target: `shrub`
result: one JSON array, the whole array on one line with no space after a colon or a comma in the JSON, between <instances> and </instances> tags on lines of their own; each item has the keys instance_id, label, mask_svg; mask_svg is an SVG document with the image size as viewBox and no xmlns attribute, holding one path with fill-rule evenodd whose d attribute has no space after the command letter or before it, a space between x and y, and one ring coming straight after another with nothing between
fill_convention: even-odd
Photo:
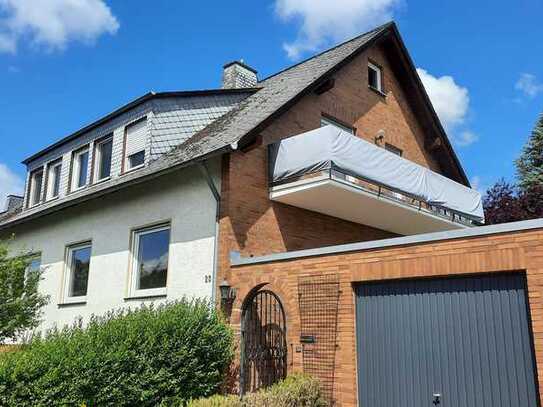
<instances>
[{"instance_id":1,"label":"shrub","mask_svg":"<svg viewBox=\"0 0 543 407\"><path fill-rule=\"evenodd\" d=\"M17 406L85 405L90 406L154 406L174 398L181 401L208 396L217 392L233 357L233 336L231 330L209 303L198 300L184 300L157 306L143 306L137 310L112 312L103 317L93 317L85 328L77 324L71 327L50 332L43 338L36 338L27 346L18 352L0 355L0 405Z\"/></svg>"},{"instance_id":2,"label":"shrub","mask_svg":"<svg viewBox=\"0 0 543 407\"><path fill-rule=\"evenodd\" d=\"M321 391L319 383L316 379L305 375L297 374L287 377L285 380L258 392L249 394L242 399L236 396L216 396L206 399L201 399L189 402L188 407L294 407L326 407L328 405Z\"/></svg>"}]
</instances>

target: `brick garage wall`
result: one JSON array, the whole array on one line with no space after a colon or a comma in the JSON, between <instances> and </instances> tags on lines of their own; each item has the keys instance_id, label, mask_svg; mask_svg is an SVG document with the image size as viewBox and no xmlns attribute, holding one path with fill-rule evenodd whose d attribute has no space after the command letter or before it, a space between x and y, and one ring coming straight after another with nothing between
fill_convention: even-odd
<instances>
[{"instance_id":1,"label":"brick garage wall","mask_svg":"<svg viewBox=\"0 0 543 407\"><path fill-rule=\"evenodd\" d=\"M305 96L291 108L276 119L262 132L259 143L249 151L232 153L224 159L220 227L219 275L217 282L229 277L229 251L237 251L246 256L258 255L391 237L391 233L270 201L268 194L267 144L318 127L323 113L356 127L358 136L372 142L379 131L384 130L384 142L390 143L403 150L404 157L439 172L440 166L437 159L424 149L424 134L408 102L408 98L394 74L384 49L374 47L361 54L335 74L335 87L321 95L311 94ZM368 58L383 67L385 96L369 89L367 83L367 68Z\"/></svg>"},{"instance_id":2,"label":"brick garage wall","mask_svg":"<svg viewBox=\"0 0 543 407\"><path fill-rule=\"evenodd\" d=\"M459 239L389 248L320 256L254 265L233 267L229 283L239 291L231 312L231 322L239 338L241 303L254 287L264 284L282 299L287 319L288 366L290 371L302 371L301 353L291 352L299 344L300 318L298 310L298 276L339 275L341 292L339 302L337 347L335 369L335 396L339 406L357 406L355 307L353 285L358 282L404 278L448 276L453 275L510 271L526 273L538 375L543 375L543 230L528 231ZM539 390L543 393L543 388L540 383Z\"/></svg>"}]
</instances>

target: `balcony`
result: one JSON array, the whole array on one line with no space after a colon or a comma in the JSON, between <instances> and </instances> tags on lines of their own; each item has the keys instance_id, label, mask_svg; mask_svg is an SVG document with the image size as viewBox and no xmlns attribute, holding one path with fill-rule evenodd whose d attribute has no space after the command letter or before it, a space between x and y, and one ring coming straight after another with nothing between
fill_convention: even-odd
<instances>
[{"instance_id":1,"label":"balcony","mask_svg":"<svg viewBox=\"0 0 543 407\"><path fill-rule=\"evenodd\" d=\"M279 202L403 235L408 235L467 228L482 224L484 220L480 195L471 189L332 126L328 126L283 140L270 146L270 199Z\"/></svg>"}]
</instances>

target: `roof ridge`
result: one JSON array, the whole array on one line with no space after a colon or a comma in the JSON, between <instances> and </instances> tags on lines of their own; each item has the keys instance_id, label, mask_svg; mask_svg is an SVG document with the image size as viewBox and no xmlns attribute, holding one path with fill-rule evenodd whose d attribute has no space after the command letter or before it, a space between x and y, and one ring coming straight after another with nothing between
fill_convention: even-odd
<instances>
[{"instance_id":1,"label":"roof ridge","mask_svg":"<svg viewBox=\"0 0 543 407\"><path fill-rule=\"evenodd\" d=\"M332 47L322 51L307 58L283 69L264 78L258 82L258 84L262 83L270 79L287 71L296 67L319 57L327 53L335 50L343 46L360 39L361 38L368 35L375 34L390 27L395 25L395 21L391 20L369 31L362 33L344 41Z\"/></svg>"}]
</instances>

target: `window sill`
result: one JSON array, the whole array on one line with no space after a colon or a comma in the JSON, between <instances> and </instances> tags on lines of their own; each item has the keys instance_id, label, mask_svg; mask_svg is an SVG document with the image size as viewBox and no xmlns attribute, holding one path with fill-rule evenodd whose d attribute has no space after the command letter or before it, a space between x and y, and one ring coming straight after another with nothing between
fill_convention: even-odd
<instances>
[{"instance_id":1,"label":"window sill","mask_svg":"<svg viewBox=\"0 0 543 407\"><path fill-rule=\"evenodd\" d=\"M59 303L56 305L60 308L65 308L73 306L77 306L86 305L87 302L86 299L82 299L80 300L76 300Z\"/></svg>"},{"instance_id":2,"label":"window sill","mask_svg":"<svg viewBox=\"0 0 543 407\"><path fill-rule=\"evenodd\" d=\"M153 299L166 298L167 296L166 292L162 292L164 293L158 293L150 294L152 293L147 294L143 293L139 294L135 294L124 298L124 301L133 301L142 300Z\"/></svg>"},{"instance_id":3,"label":"window sill","mask_svg":"<svg viewBox=\"0 0 543 407\"><path fill-rule=\"evenodd\" d=\"M46 201L46 203L52 202L57 200L61 198L60 197L58 194L57 196L49 198Z\"/></svg>"},{"instance_id":4,"label":"window sill","mask_svg":"<svg viewBox=\"0 0 543 407\"><path fill-rule=\"evenodd\" d=\"M100 184L108 181L111 180L111 176L107 176L109 177L105 177L105 178L94 181L93 184L94 185Z\"/></svg>"},{"instance_id":5,"label":"window sill","mask_svg":"<svg viewBox=\"0 0 543 407\"><path fill-rule=\"evenodd\" d=\"M69 194L73 194L79 192L83 190L89 186L89 184L88 183L83 186L70 190Z\"/></svg>"},{"instance_id":6,"label":"window sill","mask_svg":"<svg viewBox=\"0 0 543 407\"><path fill-rule=\"evenodd\" d=\"M125 170L122 175L126 175L132 172L136 171L145 167L145 163L140 165L139 165L135 167L130 168Z\"/></svg>"},{"instance_id":7,"label":"window sill","mask_svg":"<svg viewBox=\"0 0 543 407\"><path fill-rule=\"evenodd\" d=\"M386 98L387 94L380 90L376 88L369 85L368 84L368 88L379 95Z\"/></svg>"}]
</instances>

